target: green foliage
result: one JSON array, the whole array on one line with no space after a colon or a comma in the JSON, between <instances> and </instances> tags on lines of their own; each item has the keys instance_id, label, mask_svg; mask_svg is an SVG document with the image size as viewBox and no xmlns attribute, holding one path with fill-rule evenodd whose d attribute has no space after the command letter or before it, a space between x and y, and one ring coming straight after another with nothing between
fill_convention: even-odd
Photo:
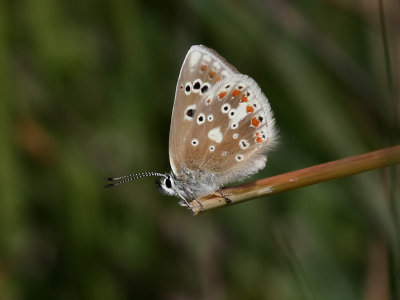
<instances>
[{"instance_id":1,"label":"green foliage","mask_svg":"<svg viewBox=\"0 0 400 300\"><path fill-rule=\"evenodd\" d=\"M360 299L399 288L399 261L393 249L397 248L400 214L388 202L399 201L398 190L391 193L387 170L375 171L273 196L267 201L253 201L194 217L177 205L177 200L159 194L151 179L145 179L114 189L103 189L104 177L144 171L168 171L168 132L176 81L186 51L194 44L203 44L216 50L239 70L255 79L270 100L280 132L280 147L270 155L268 166L255 177L260 178L386 147L400 136L395 120L396 110L388 92L378 7L363 8L361 2L343 1L230 1L226 0L154 1L62 1L37 0L33 1L1 1L0 10L0 299L7 299L329 299ZM388 34L395 32L391 22L400 10L392 9L386 12ZM386 40L395 43L394 35Z\"/></svg>"}]
</instances>

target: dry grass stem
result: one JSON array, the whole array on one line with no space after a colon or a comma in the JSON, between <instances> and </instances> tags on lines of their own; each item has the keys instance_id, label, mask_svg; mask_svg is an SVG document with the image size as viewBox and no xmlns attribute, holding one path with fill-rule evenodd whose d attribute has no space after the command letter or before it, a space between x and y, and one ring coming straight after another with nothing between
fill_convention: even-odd
<instances>
[{"instance_id":1,"label":"dry grass stem","mask_svg":"<svg viewBox=\"0 0 400 300\"><path fill-rule=\"evenodd\" d=\"M302 169L258 180L234 187L223 189L222 193L230 199L233 203L228 204L224 197L219 193L205 196L191 202L193 213L196 214L216 208L235 204L255 198L279 193L325 181L331 180L351 175L400 163L400 144L393 147L346 158Z\"/></svg>"}]
</instances>

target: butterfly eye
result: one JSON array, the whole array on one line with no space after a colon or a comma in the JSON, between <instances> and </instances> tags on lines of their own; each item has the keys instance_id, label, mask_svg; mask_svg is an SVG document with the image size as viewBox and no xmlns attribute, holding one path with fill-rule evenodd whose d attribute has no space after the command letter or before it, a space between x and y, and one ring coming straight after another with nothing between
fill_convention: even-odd
<instances>
[{"instance_id":1,"label":"butterfly eye","mask_svg":"<svg viewBox=\"0 0 400 300\"><path fill-rule=\"evenodd\" d=\"M165 184L167 188L172 188L172 184L170 179L168 176L165 180Z\"/></svg>"}]
</instances>

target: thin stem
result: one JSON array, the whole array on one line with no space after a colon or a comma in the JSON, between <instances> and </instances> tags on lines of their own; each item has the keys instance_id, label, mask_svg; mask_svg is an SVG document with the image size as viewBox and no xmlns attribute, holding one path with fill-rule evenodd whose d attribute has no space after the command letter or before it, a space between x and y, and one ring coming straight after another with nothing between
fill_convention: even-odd
<instances>
[{"instance_id":1,"label":"thin stem","mask_svg":"<svg viewBox=\"0 0 400 300\"><path fill-rule=\"evenodd\" d=\"M385 63L385 67L388 85L389 91L392 97L394 96L394 92L393 75L391 65L390 53L389 49L388 38L387 32L385 24L385 17L383 4L381 0L378 1L379 5L379 16L381 32L383 45Z\"/></svg>"},{"instance_id":2,"label":"thin stem","mask_svg":"<svg viewBox=\"0 0 400 300\"><path fill-rule=\"evenodd\" d=\"M259 180L234 187L223 189L222 194L227 196L232 200L232 204L227 204L225 199L222 197L220 192L202 197L190 203L194 214L197 214L212 209L238 203L258 197L270 195L310 185L317 183L355 174L400 163L400 145L397 146L346 158L302 169Z\"/></svg>"},{"instance_id":3,"label":"thin stem","mask_svg":"<svg viewBox=\"0 0 400 300\"><path fill-rule=\"evenodd\" d=\"M384 54L386 74L390 98L392 105L392 123L393 129L389 138L390 138L391 142L395 141L397 142L399 137L398 132L400 124L399 121L399 115L397 93L394 83L394 76L392 68L391 58L389 44L389 38L385 22L385 11L383 1L379 0L379 14L380 26L382 38ZM399 232L397 229L397 238L396 242L392 244L389 252L390 256L389 257L391 261L390 267L391 291L393 298L399 298L400 294L400 262L399 247L400 237ZM398 188L399 172L396 168L392 167L390 171L390 177L391 181L390 190L390 203L392 210L393 218L396 228L400 229L400 213Z\"/></svg>"}]
</instances>

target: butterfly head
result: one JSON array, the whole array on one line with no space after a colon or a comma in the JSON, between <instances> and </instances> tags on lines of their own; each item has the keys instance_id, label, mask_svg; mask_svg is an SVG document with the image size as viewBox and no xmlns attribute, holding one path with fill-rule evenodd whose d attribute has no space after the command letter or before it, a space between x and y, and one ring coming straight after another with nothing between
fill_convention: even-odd
<instances>
[{"instance_id":1,"label":"butterfly head","mask_svg":"<svg viewBox=\"0 0 400 300\"><path fill-rule=\"evenodd\" d=\"M171 174L166 174L161 178L155 181L155 182L158 187L160 192L164 194L172 196L176 196L177 195L176 188L175 180Z\"/></svg>"}]
</instances>

